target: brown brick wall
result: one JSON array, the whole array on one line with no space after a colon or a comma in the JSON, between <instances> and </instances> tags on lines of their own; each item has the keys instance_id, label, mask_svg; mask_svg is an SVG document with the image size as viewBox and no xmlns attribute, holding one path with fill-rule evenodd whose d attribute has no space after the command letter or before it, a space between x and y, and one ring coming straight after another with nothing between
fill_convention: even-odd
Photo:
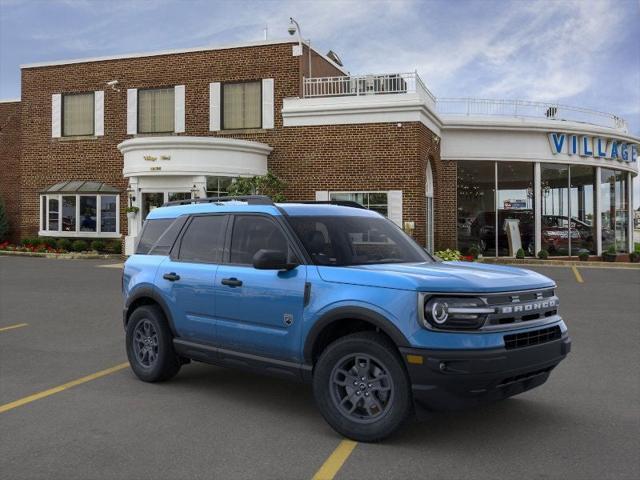
<instances>
[{"instance_id":1,"label":"brown brick wall","mask_svg":"<svg viewBox=\"0 0 640 480\"><path fill-rule=\"evenodd\" d=\"M71 179L102 181L121 188L121 233L126 234L125 197L127 182L122 176L123 159L116 145L131 136L126 134L126 89L186 85L186 132L179 135L200 136L217 135L259 141L270 145L274 148L269 158L269 168L288 183L286 194L290 200L313 200L316 190L403 190L404 220L416 221L415 237L423 244L425 240L425 173L427 157L434 157L437 188L450 174L451 169L439 164L439 146L431 132L419 123L405 123L400 127L395 123L301 127L283 127L281 113L283 98L298 96L303 67L299 58L291 56L291 43L86 63L22 69L22 122L23 128L21 165L25 174L21 176L22 236L37 233L39 216L38 192L49 185ZM275 129L244 132L209 132L209 82L275 78ZM51 138L51 94L90 91L105 90L105 136L94 139L72 140ZM340 71L317 55L314 60L325 67L313 67L315 75L341 75ZM437 242L448 242L446 232L438 227ZM119 93L104 85L111 80L118 80ZM448 210L438 209L436 220L447 218Z\"/></svg>"},{"instance_id":2,"label":"brown brick wall","mask_svg":"<svg viewBox=\"0 0 640 480\"><path fill-rule=\"evenodd\" d=\"M9 235L9 241L16 241L19 233L19 223L20 203L19 199L20 185L20 137L21 129L20 102L1 102L0 107L0 196L4 201L10 228Z\"/></svg>"}]
</instances>

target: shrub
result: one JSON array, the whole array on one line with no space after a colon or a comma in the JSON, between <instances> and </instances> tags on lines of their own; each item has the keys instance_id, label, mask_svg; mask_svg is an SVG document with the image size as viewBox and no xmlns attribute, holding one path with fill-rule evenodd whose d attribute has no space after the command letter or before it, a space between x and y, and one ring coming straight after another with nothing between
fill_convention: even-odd
<instances>
[{"instance_id":1,"label":"shrub","mask_svg":"<svg viewBox=\"0 0 640 480\"><path fill-rule=\"evenodd\" d=\"M525 252L523 248L519 248L516 254L516 258L519 259L524 259L525 257Z\"/></svg>"},{"instance_id":2,"label":"shrub","mask_svg":"<svg viewBox=\"0 0 640 480\"><path fill-rule=\"evenodd\" d=\"M541 249L538 253L537 255L539 259L545 260L548 258L549 254L547 250L545 249Z\"/></svg>"},{"instance_id":3,"label":"shrub","mask_svg":"<svg viewBox=\"0 0 640 480\"><path fill-rule=\"evenodd\" d=\"M616 255L617 253L615 245L609 245L609 246L606 251L607 254Z\"/></svg>"},{"instance_id":4,"label":"shrub","mask_svg":"<svg viewBox=\"0 0 640 480\"><path fill-rule=\"evenodd\" d=\"M32 246L36 246L38 243L38 242L37 238L25 237L27 238L22 239L21 244L24 247Z\"/></svg>"},{"instance_id":5,"label":"shrub","mask_svg":"<svg viewBox=\"0 0 640 480\"><path fill-rule=\"evenodd\" d=\"M76 252L82 252L87 250L88 246L86 241L82 240L75 240L72 244L72 250Z\"/></svg>"},{"instance_id":6,"label":"shrub","mask_svg":"<svg viewBox=\"0 0 640 480\"><path fill-rule=\"evenodd\" d=\"M629 257L631 262L636 263L640 263L640 252L636 251L630 253Z\"/></svg>"},{"instance_id":7,"label":"shrub","mask_svg":"<svg viewBox=\"0 0 640 480\"><path fill-rule=\"evenodd\" d=\"M105 250L105 242L101 240L95 240L91 242L91 249L96 251L101 252Z\"/></svg>"},{"instance_id":8,"label":"shrub","mask_svg":"<svg viewBox=\"0 0 640 480\"><path fill-rule=\"evenodd\" d=\"M72 247L72 241L66 238L62 238L57 241L56 247L61 250L70 251Z\"/></svg>"},{"instance_id":9,"label":"shrub","mask_svg":"<svg viewBox=\"0 0 640 480\"><path fill-rule=\"evenodd\" d=\"M460 260L462 256L459 250L446 249L446 250L434 252L436 253L434 254L444 261L458 261Z\"/></svg>"},{"instance_id":10,"label":"shrub","mask_svg":"<svg viewBox=\"0 0 640 480\"><path fill-rule=\"evenodd\" d=\"M106 246L106 250L110 253L115 254L120 254L122 250L122 246L121 241L117 240L115 240L111 242Z\"/></svg>"},{"instance_id":11,"label":"shrub","mask_svg":"<svg viewBox=\"0 0 640 480\"><path fill-rule=\"evenodd\" d=\"M578 253L578 257L580 261L586 261L588 260L590 255L588 251L583 250Z\"/></svg>"},{"instance_id":12,"label":"shrub","mask_svg":"<svg viewBox=\"0 0 640 480\"><path fill-rule=\"evenodd\" d=\"M52 248L56 248L57 244L57 241L53 238L42 237L38 237L36 240L38 245Z\"/></svg>"},{"instance_id":13,"label":"shrub","mask_svg":"<svg viewBox=\"0 0 640 480\"><path fill-rule=\"evenodd\" d=\"M480 253L480 251L477 247L473 246L469 248L468 253L471 256L475 259L477 259Z\"/></svg>"},{"instance_id":14,"label":"shrub","mask_svg":"<svg viewBox=\"0 0 640 480\"><path fill-rule=\"evenodd\" d=\"M0 243L4 242L7 238L9 233L9 224L6 212L4 201L0 198Z\"/></svg>"}]
</instances>

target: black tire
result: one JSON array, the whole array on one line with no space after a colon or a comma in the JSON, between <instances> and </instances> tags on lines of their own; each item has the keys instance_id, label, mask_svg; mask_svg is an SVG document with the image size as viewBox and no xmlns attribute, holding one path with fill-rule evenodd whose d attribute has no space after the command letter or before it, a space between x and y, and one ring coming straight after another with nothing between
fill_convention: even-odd
<instances>
[{"instance_id":1,"label":"black tire","mask_svg":"<svg viewBox=\"0 0 640 480\"><path fill-rule=\"evenodd\" d=\"M131 368L138 378L146 382L158 382L168 380L177 374L181 366L180 360L173 348L172 335L163 312L158 306L150 305L145 305L137 308L131 315L127 324L126 337L126 351Z\"/></svg>"},{"instance_id":2,"label":"black tire","mask_svg":"<svg viewBox=\"0 0 640 480\"><path fill-rule=\"evenodd\" d=\"M412 412L412 400L409 378L395 346L385 336L374 332L360 332L343 337L330 344L322 353L315 366L313 378L313 388L316 401L322 415L332 428L344 436L357 441L374 442L386 438L399 428ZM366 380L362 382L362 374L367 371Z\"/></svg>"}]
</instances>

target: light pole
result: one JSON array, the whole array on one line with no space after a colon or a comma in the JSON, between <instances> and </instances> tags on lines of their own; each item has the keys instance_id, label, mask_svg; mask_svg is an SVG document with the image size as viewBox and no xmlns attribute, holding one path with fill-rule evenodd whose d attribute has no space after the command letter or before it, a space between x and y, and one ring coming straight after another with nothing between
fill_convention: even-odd
<instances>
[{"instance_id":1,"label":"light pole","mask_svg":"<svg viewBox=\"0 0 640 480\"><path fill-rule=\"evenodd\" d=\"M297 32L298 40L298 52L294 52L294 56L301 56L303 53L303 40L301 34L301 30L298 22L292 17L290 17L290 24L288 28L288 31L291 36L295 35ZM308 76L312 78L311 61L311 49L310 47L311 41L310 38L307 42L308 50Z\"/></svg>"}]
</instances>

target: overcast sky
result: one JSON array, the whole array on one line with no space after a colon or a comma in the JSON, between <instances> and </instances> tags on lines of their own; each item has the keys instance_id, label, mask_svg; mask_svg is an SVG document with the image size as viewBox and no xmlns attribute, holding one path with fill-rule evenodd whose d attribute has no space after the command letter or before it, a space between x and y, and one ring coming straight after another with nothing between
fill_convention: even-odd
<instances>
[{"instance_id":1,"label":"overcast sky","mask_svg":"<svg viewBox=\"0 0 640 480\"><path fill-rule=\"evenodd\" d=\"M629 121L631 134L640 135L640 0L533 0L511 1L400 0L242 1L183 0L0 0L0 99L20 97L20 64L43 61L263 40L266 25L270 40L287 37L288 18L292 15L300 23L303 36L322 52L332 49L340 55L347 69L354 73L400 72L417 70L430 90L438 97L456 96L554 101L618 114ZM640 201L640 182L636 181L636 202Z\"/></svg>"}]
</instances>

